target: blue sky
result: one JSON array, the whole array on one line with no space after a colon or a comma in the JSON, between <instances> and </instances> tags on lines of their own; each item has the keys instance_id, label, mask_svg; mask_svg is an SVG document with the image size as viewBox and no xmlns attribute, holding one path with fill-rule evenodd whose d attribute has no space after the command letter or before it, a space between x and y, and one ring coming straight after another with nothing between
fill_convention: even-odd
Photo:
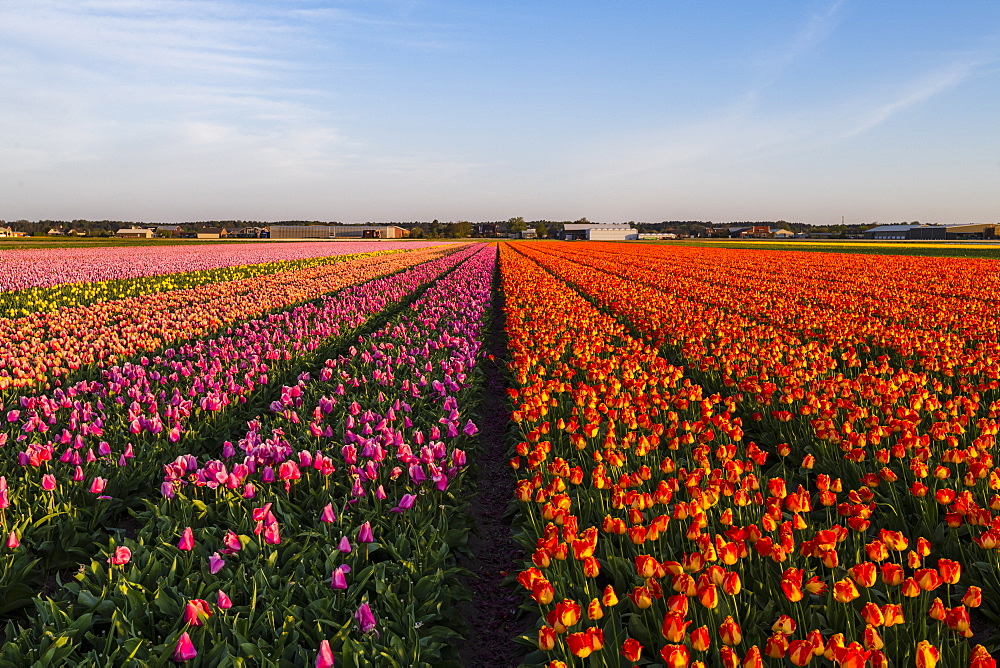
<instances>
[{"instance_id":1,"label":"blue sky","mask_svg":"<svg viewBox=\"0 0 1000 668\"><path fill-rule=\"evenodd\" d=\"M836 2L506 2L158 0L0 0L0 218L104 218L158 221L221 219L378 221L537 218L652 221L682 219L725 221L786 219L811 223L893 221L955 222L1000 221L1000 2L975 0L958 3L843 0Z\"/></svg>"}]
</instances>

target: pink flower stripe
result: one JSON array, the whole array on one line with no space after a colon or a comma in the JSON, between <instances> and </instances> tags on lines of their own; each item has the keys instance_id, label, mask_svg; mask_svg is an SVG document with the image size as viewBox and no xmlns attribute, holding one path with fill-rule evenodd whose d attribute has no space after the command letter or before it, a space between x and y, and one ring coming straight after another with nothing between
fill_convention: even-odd
<instances>
[{"instance_id":1,"label":"pink flower stripe","mask_svg":"<svg viewBox=\"0 0 1000 668\"><path fill-rule=\"evenodd\" d=\"M341 288L420 263L440 253L446 246L372 256L304 269L82 306L70 307L20 318L0 318L0 339L7 343L0 351L0 390L27 387L65 375L83 366L94 364L101 368L141 352L155 350L174 341L195 338L214 332L230 323L258 316L270 310L313 299Z\"/></svg>"},{"instance_id":2,"label":"pink flower stripe","mask_svg":"<svg viewBox=\"0 0 1000 668\"><path fill-rule=\"evenodd\" d=\"M21 397L16 408L6 412L6 428L0 432L0 443L17 443L17 461L24 473L35 469L39 475L55 473L61 485L71 476L76 483L102 476L101 490L115 493L114 479L120 475L127 484L128 472L118 473L134 455L134 444L124 439L177 442L187 428L211 422L211 416L234 403L244 403L249 395L268 383L271 370L315 351L325 340L345 334L474 253L479 247L470 247L397 273L348 288L317 303L310 302L292 310L243 323L218 338L184 344L151 359L143 358L137 363L127 363L104 370L101 381L81 381L68 388L55 390L50 396ZM113 446L104 440L106 429L114 442Z\"/></svg>"},{"instance_id":3,"label":"pink flower stripe","mask_svg":"<svg viewBox=\"0 0 1000 668\"><path fill-rule=\"evenodd\" d=\"M232 243L213 245L175 245L163 247L118 247L23 250L0 250L0 292L70 283L85 283L200 270L231 266L398 249L416 249L435 245L439 242L414 242L371 241L373 242Z\"/></svg>"}]
</instances>

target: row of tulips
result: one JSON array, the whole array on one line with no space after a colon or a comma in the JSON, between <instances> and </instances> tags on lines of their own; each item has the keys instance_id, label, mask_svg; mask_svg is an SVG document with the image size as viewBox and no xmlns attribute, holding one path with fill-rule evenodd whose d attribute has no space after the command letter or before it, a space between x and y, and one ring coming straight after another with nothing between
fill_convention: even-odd
<instances>
[{"instance_id":1,"label":"row of tulips","mask_svg":"<svg viewBox=\"0 0 1000 668\"><path fill-rule=\"evenodd\" d=\"M48 573L89 558L104 529L143 500L163 461L183 452L198 452L232 436L234 430L272 401L276 388L324 354L336 348L360 328L467 258L475 249L465 248L395 274L353 286L336 294L263 319L249 321L216 338L192 342L103 371L100 381L84 380L46 395L26 397L0 413L6 423L0 434L4 456L0 463L0 521L9 543L18 542L8 557L29 559L20 568L0 573L0 591L5 593L5 607L24 605L32 584ZM34 577L24 578L25 567Z\"/></svg>"},{"instance_id":2,"label":"row of tulips","mask_svg":"<svg viewBox=\"0 0 1000 668\"><path fill-rule=\"evenodd\" d=\"M0 401L9 401L15 391L41 384L54 385L61 378L85 375L117 362L145 352L158 350L175 341L205 336L238 322L319 297L341 288L414 265L440 254L445 246L408 252L379 252L356 256L341 256L342 261L277 273L79 306L73 306L46 313L42 312L19 318L0 318L0 335L7 343L0 352Z\"/></svg>"},{"instance_id":3,"label":"row of tulips","mask_svg":"<svg viewBox=\"0 0 1000 668\"><path fill-rule=\"evenodd\" d=\"M255 242L202 245L180 245L148 247L110 247L25 250L0 250L0 293L69 283L84 284L176 273L209 270L238 265L248 265L326 257L331 255L369 253L378 250L406 250L432 245L426 242L322 242L261 243Z\"/></svg>"},{"instance_id":4,"label":"row of tulips","mask_svg":"<svg viewBox=\"0 0 1000 668\"><path fill-rule=\"evenodd\" d=\"M522 477L516 493L524 508L532 565L517 578L541 608L544 621L535 640L552 666L575 663L722 666L833 665L846 666L994 666L985 647L968 645L972 610L983 602L981 574L951 553L945 523L937 520L930 535L903 513L897 486L879 476L863 485L853 462L829 451L812 451L810 441L770 442L779 436L747 411L748 398L702 363L683 368L667 361L681 356L651 335L635 339L645 322L627 317L629 308L659 302L656 290L617 278L623 263L602 272L567 261L565 251L520 244L503 250L503 277L512 354L514 413L520 439L512 464ZM689 326L664 309L659 320L677 328ZM919 459L917 443L902 452ZM732 345L750 346L745 336Z\"/></svg>"},{"instance_id":5,"label":"row of tulips","mask_svg":"<svg viewBox=\"0 0 1000 668\"><path fill-rule=\"evenodd\" d=\"M149 503L135 538L109 541L93 560L50 598L35 599L36 617L26 628L7 627L9 641L0 652L0 664L156 666L171 661L210 666L444 666L460 623L452 605L461 595L454 555L468 529L461 518L466 454L478 429L470 419L479 387L476 363L480 356L496 260L495 247L480 247L401 312L339 356L319 364L276 392L266 412L251 420L240 438L218 444L210 455L185 454L163 463L162 501Z\"/></svg>"},{"instance_id":6,"label":"row of tulips","mask_svg":"<svg viewBox=\"0 0 1000 668\"><path fill-rule=\"evenodd\" d=\"M49 312L71 306L82 306L98 302L118 300L143 295L197 287L203 285L256 277L308 268L351 259L361 253L350 253L341 247L333 246L331 255L290 260L282 260L253 264L240 264L213 268L119 279L99 280L82 283L62 283L51 286L34 287L0 293L0 317L14 318L42 312ZM372 243L370 252L387 252Z\"/></svg>"}]
</instances>

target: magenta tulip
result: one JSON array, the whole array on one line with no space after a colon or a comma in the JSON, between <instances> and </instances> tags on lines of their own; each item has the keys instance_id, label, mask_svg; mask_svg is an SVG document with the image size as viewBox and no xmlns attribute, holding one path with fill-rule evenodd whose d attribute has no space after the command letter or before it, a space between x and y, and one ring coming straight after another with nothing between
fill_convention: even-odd
<instances>
[{"instance_id":1,"label":"magenta tulip","mask_svg":"<svg viewBox=\"0 0 1000 668\"><path fill-rule=\"evenodd\" d=\"M370 543L374 542L373 534L370 523L366 521L359 529L358 536L358 541L361 543Z\"/></svg>"},{"instance_id":2,"label":"magenta tulip","mask_svg":"<svg viewBox=\"0 0 1000 668\"><path fill-rule=\"evenodd\" d=\"M350 567L346 565L342 565L333 570L331 577L331 588L339 590L346 589L348 586L345 575L351 571Z\"/></svg>"},{"instance_id":3,"label":"magenta tulip","mask_svg":"<svg viewBox=\"0 0 1000 668\"><path fill-rule=\"evenodd\" d=\"M179 638L175 647L173 658L174 662L185 662L194 658L197 656L197 652L192 642L188 633L184 631Z\"/></svg>"},{"instance_id":4,"label":"magenta tulip","mask_svg":"<svg viewBox=\"0 0 1000 668\"><path fill-rule=\"evenodd\" d=\"M16 532L12 530L9 534L6 544L8 548L13 549L17 548L20 544Z\"/></svg>"},{"instance_id":5,"label":"magenta tulip","mask_svg":"<svg viewBox=\"0 0 1000 668\"><path fill-rule=\"evenodd\" d=\"M354 617L358 622L361 629L362 633L367 633L373 630L376 625L376 620L374 615L370 608L369 604L365 601L359 608Z\"/></svg>"},{"instance_id":6,"label":"magenta tulip","mask_svg":"<svg viewBox=\"0 0 1000 668\"><path fill-rule=\"evenodd\" d=\"M223 610L227 610L231 608L233 604L231 600L225 592L221 590L218 590L217 599L217 607Z\"/></svg>"},{"instance_id":7,"label":"magenta tulip","mask_svg":"<svg viewBox=\"0 0 1000 668\"><path fill-rule=\"evenodd\" d=\"M192 529L190 527L186 527L182 533L181 539L178 544L178 548L182 550L189 551L194 548L194 538Z\"/></svg>"}]
</instances>

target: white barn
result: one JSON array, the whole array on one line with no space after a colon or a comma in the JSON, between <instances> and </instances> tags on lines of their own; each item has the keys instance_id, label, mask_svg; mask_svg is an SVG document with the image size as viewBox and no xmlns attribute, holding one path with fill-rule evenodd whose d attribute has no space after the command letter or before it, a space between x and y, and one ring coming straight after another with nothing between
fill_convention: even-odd
<instances>
[{"instance_id":1,"label":"white barn","mask_svg":"<svg viewBox=\"0 0 1000 668\"><path fill-rule=\"evenodd\" d=\"M564 224L563 235L563 240L585 240L604 241L637 240L639 236L638 231L627 224L578 223Z\"/></svg>"}]
</instances>

